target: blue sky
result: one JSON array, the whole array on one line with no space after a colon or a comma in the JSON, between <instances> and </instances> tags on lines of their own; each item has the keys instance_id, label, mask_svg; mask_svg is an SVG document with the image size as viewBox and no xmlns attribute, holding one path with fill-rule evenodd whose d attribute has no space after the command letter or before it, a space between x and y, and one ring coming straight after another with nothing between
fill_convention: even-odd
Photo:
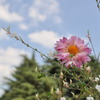
<instances>
[{"instance_id":1,"label":"blue sky","mask_svg":"<svg viewBox=\"0 0 100 100\"><path fill-rule=\"evenodd\" d=\"M94 0L0 0L0 74L1 72L0 81L0 86L2 89L2 84L4 81L3 77L6 76L10 76L10 74L14 72L15 68L12 66L19 65L22 60L22 58L18 55L22 54L26 54L30 57L32 50L14 39L9 38L2 29L2 27L7 27L9 24L11 28L11 32L15 32L22 37L24 41L25 41L33 47L37 48L40 51L46 54L48 54L50 50L53 50L55 42L60 38L64 36L66 37L70 37L71 35L75 35L85 39L86 42L88 42L87 35L87 30L89 30L91 35L94 46L97 55L100 51L99 41L100 39L100 13L97 7L96 6L96 1ZM39 54L36 53L36 57L37 61L42 65L43 61Z\"/></svg>"}]
</instances>

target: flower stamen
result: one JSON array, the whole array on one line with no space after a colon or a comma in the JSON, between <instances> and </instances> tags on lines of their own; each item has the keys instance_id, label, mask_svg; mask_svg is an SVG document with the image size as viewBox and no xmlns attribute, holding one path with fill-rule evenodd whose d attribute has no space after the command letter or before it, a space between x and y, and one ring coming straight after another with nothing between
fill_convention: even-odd
<instances>
[{"instance_id":1,"label":"flower stamen","mask_svg":"<svg viewBox=\"0 0 100 100\"><path fill-rule=\"evenodd\" d=\"M68 47L68 52L71 54L76 55L79 51L80 50L76 47L78 46L72 45Z\"/></svg>"}]
</instances>

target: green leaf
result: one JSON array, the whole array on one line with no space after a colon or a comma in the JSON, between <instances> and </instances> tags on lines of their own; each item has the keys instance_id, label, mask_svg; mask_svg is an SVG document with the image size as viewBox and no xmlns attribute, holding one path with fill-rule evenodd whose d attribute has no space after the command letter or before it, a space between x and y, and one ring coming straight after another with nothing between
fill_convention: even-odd
<instances>
[{"instance_id":1,"label":"green leaf","mask_svg":"<svg viewBox=\"0 0 100 100\"><path fill-rule=\"evenodd\" d=\"M45 74L39 74L37 78L41 78L45 77Z\"/></svg>"}]
</instances>

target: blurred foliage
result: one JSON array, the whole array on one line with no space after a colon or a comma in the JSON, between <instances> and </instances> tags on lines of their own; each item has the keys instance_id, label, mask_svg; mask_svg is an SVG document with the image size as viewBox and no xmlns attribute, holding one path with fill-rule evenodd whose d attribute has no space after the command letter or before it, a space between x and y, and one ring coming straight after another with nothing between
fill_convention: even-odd
<instances>
[{"instance_id":1,"label":"blurred foliage","mask_svg":"<svg viewBox=\"0 0 100 100\"><path fill-rule=\"evenodd\" d=\"M23 62L19 65L21 66L17 66L16 69L15 73L12 74L13 78L14 79L7 79L7 84L9 87L10 88L5 90L5 94L0 98L0 100L61 100L59 99L62 95L63 96L67 98L67 100L86 100L86 97L90 95L94 97L96 99L94 100L99 100L100 96L100 94L95 88L95 84L99 84L95 82L94 79L96 76L100 75L100 64L92 55L91 58L92 60L85 65L84 66L82 69L76 68L78 67L71 68L67 68L64 66L62 66L55 58L52 62L48 59L46 59L45 64L41 66L37 64L36 60L35 59L34 52L31 58L26 57L28 56L23 56ZM86 69L88 65L89 67L90 65L91 71L87 71ZM59 88L62 92L62 94L61 95L59 91L58 94L56 90ZM68 84L65 84L66 83Z\"/></svg>"},{"instance_id":2,"label":"blurred foliage","mask_svg":"<svg viewBox=\"0 0 100 100\"><path fill-rule=\"evenodd\" d=\"M39 69L39 68L41 69L43 68L39 66L36 62L34 57L34 53L32 57L30 60L27 56L23 56L24 59L23 60L22 64L20 66L16 67L16 70L14 74L12 74L13 78L14 79L8 79L7 85L9 86L9 89L5 90L5 93L0 100L36 100L36 98L35 94L38 93L39 93L41 98L47 98L45 99L43 100L48 100L48 96L47 95L49 94L51 87L51 86L55 86L56 85L56 81L54 81L54 79L50 76L48 76L48 80L49 79L47 82L46 76L45 76L40 72L35 71ZM52 100L52 96L51 99L49 100Z\"/></svg>"}]
</instances>

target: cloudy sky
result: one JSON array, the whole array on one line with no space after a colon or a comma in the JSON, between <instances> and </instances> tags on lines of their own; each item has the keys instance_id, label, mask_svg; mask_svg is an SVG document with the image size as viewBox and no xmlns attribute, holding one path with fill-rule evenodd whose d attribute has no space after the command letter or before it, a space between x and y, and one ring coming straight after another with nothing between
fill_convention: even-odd
<instances>
[{"instance_id":1,"label":"cloudy sky","mask_svg":"<svg viewBox=\"0 0 100 100\"><path fill-rule=\"evenodd\" d=\"M66 37L70 37L71 35L75 35L85 39L86 42L88 42L87 35L87 30L89 30L91 35L94 46L97 55L100 51L100 46L99 42L100 38L100 13L97 8L95 0L0 0L0 88L3 88L2 84L4 80L3 77L8 76L14 71L14 66L19 65L22 60L23 59L19 56L22 54L26 54L30 57L32 50L14 39L9 38L5 33L2 27L6 27L10 25L11 29L11 32L15 32L22 37L24 41L25 41L33 47L37 48L37 49L45 54L48 54L50 50L53 50L55 42L60 38L64 36ZM39 54L36 53L36 57L37 61L42 65L43 61ZM0 94L4 93L3 92L2 89L0 89Z\"/></svg>"}]
</instances>

